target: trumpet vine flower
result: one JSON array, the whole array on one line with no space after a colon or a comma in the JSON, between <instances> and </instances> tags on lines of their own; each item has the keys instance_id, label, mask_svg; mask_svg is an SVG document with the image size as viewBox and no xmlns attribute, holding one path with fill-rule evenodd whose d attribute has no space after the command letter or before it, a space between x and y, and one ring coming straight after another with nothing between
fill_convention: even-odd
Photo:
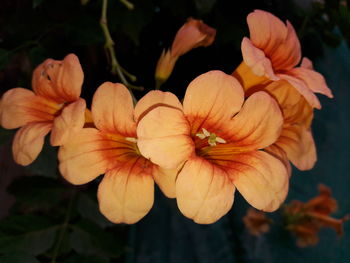
<instances>
[{"instance_id":1,"label":"trumpet vine flower","mask_svg":"<svg viewBox=\"0 0 350 263\"><path fill-rule=\"evenodd\" d=\"M220 71L211 71L198 77L189 84L182 106L175 107L163 106L157 106L146 114L140 121L137 128L137 143L141 154L154 163L165 169L179 169L178 176L172 180L175 188L178 207L183 214L198 223L207 224L215 222L228 212L233 203L236 188L251 205L258 209L266 211L275 211L285 199L288 189L288 175L285 165L278 159L261 149L273 144L280 134L283 121L282 115L276 101L265 92L258 92L252 95L244 103L244 91L239 83L235 78Z\"/></svg>"},{"instance_id":2,"label":"trumpet vine flower","mask_svg":"<svg viewBox=\"0 0 350 263\"><path fill-rule=\"evenodd\" d=\"M162 54L158 61L155 74L155 78L159 85L166 81L172 73L173 69L178 58L193 49L201 46L206 47L212 44L215 38L216 30L210 27L204 23L200 20L189 18L187 22L180 28L176 35L171 48L167 51L163 50Z\"/></svg>"},{"instance_id":3,"label":"trumpet vine flower","mask_svg":"<svg viewBox=\"0 0 350 263\"><path fill-rule=\"evenodd\" d=\"M71 135L78 131L83 127L85 120L85 100L80 98L81 89L84 77L82 69L78 59L74 54L69 54L61 61L51 59L47 59L33 71L32 86L33 91L22 88L14 88L4 93L0 103L0 122L1 126L7 129L11 129L20 128L15 135L12 148L14 159L18 164L24 165L28 165L34 161L41 151L44 143L44 137L51 131L50 141L52 146L58 146L64 144L69 139Z\"/></svg>"},{"instance_id":4,"label":"trumpet vine flower","mask_svg":"<svg viewBox=\"0 0 350 263\"><path fill-rule=\"evenodd\" d=\"M153 91L144 96L137 104L134 110L132 98L125 85L106 82L99 87L93 97L91 112L95 128L84 128L67 143L60 147L58 157L60 162L59 169L63 177L72 184L79 185L92 181L100 175L105 174L98 187L98 198L100 211L111 221L115 223L135 223L147 214L153 205L154 195L154 176L156 180L164 174L162 170L140 154L137 146L136 125L140 118L155 105L169 105L176 108L178 103L174 94L157 91ZM169 174L169 170L164 173Z\"/></svg>"},{"instance_id":5,"label":"trumpet vine flower","mask_svg":"<svg viewBox=\"0 0 350 263\"><path fill-rule=\"evenodd\" d=\"M258 84L265 83L282 79L287 81L301 94L312 107L319 109L321 108L320 102L314 93L320 93L332 98L333 96L322 75L312 69L312 65L308 59L304 58L300 67L297 67L301 59L301 53L300 42L292 25L289 21L285 24L279 19L270 13L260 10L256 10L249 14L247 18L250 34L250 38L244 37L241 46L243 58L243 62L235 71L234 75L241 80L245 89L247 89Z\"/></svg>"}]
</instances>

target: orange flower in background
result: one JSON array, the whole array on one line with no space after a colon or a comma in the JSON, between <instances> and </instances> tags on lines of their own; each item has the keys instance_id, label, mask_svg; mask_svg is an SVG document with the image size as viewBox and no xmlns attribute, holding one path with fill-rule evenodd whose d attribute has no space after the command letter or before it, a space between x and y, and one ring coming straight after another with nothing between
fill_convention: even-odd
<instances>
[{"instance_id":1,"label":"orange flower in background","mask_svg":"<svg viewBox=\"0 0 350 263\"><path fill-rule=\"evenodd\" d=\"M250 204L258 209L269 211L275 211L285 199L288 189L288 174L283 163L266 152L260 150L272 144L280 135L283 119L277 104L266 92L258 92L254 94L244 103L244 92L238 81L231 76L219 71L211 71L200 76L191 82L187 89L182 107L174 107L158 106L146 114L140 121L137 128L138 146L141 154L164 169L180 169L177 177L172 179L175 186L177 202L179 208L184 215L198 223L207 224L215 222L228 212L233 203L236 188Z\"/></svg>"},{"instance_id":2,"label":"orange flower in background","mask_svg":"<svg viewBox=\"0 0 350 263\"><path fill-rule=\"evenodd\" d=\"M312 64L309 60L304 58L300 67L297 66L301 59L301 50L299 40L292 25L287 21L286 25L279 19L270 13L260 10L256 10L248 15L247 20L250 32L250 39L245 37L242 42L242 47L243 63L234 71L234 76L238 78L246 90L253 86L272 81L276 81L281 79L285 80L293 86L307 101L313 107L319 109L321 108L320 102L314 93L320 93L332 98L333 96L322 75L312 69Z\"/></svg>"},{"instance_id":3,"label":"orange flower in background","mask_svg":"<svg viewBox=\"0 0 350 263\"><path fill-rule=\"evenodd\" d=\"M245 226L251 235L259 236L269 231L270 230L270 226L271 220L267 218L265 213L263 212L258 211L252 208L247 209L247 214L243 217L243 221Z\"/></svg>"},{"instance_id":4,"label":"orange flower in background","mask_svg":"<svg viewBox=\"0 0 350 263\"><path fill-rule=\"evenodd\" d=\"M137 146L136 125L138 120L151 108L155 105L169 105L174 108L178 102L175 95L158 91L151 91L139 101L134 109L132 98L126 87L121 84L106 82L100 86L94 94L91 111L96 128L84 128L67 143L60 147L58 157L60 162L59 167L61 173L66 180L75 185L85 184L93 180L101 174L105 174L98 188L98 198L100 210L109 220L115 223L135 223L147 214L153 205L154 193L154 181L153 176L157 178L162 176L163 172L160 168L141 156Z\"/></svg>"},{"instance_id":5,"label":"orange flower in background","mask_svg":"<svg viewBox=\"0 0 350 263\"><path fill-rule=\"evenodd\" d=\"M33 91L22 88L15 88L5 92L1 100L0 107L0 122L1 126L7 129L13 129L21 127L17 132L14 138L12 150L15 161L19 164L24 165L28 165L34 161L41 151L44 143L44 137L51 131L50 143L54 146L58 146L64 144L72 134L78 131L83 127L85 120L85 100L79 98L84 77L82 69L78 59L74 54L69 54L61 61L51 59L47 59L35 69L33 73L32 84Z\"/></svg>"},{"instance_id":6,"label":"orange flower in background","mask_svg":"<svg viewBox=\"0 0 350 263\"><path fill-rule=\"evenodd\" d=\"M350 219L350 215L347 215L340 219L335 219L329 215L337 210L337 201L331 197L331 190L324 185L320 184L319 187L319 195L305 203L295 200L285 207L283 211L286 222L287 229L293 233L297 238L297 246L303 247L317 244L319 240L318 233L322 227L329 227L334 229L339 236L344 234L343 226L344 222Z\"/></svg>"},{"instance_id":7,"label":"orange flower in background","mask_svg":"<svg viewBox=\"0 0 350 263\"><path fill-rule=\"evenodd\" d=\"M210 27L204 23L200 20L189 18L187 22L180 28L176 35L171 48L167 51L163 50L162 54L157 64L155 75L155 77L159 85L166 81L172 73L173 69L178 58L193 49L201 46L206 47L212 44L215 38L216 30Z\"/></svg>"}]
</instances>

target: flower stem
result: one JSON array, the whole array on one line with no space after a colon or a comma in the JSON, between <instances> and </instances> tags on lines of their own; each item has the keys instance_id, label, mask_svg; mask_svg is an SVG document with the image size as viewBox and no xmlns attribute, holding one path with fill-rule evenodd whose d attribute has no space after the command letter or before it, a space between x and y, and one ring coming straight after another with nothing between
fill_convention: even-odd
<instances>
[{"instance_id":1,"label":"flower stem","mask_svg":"<svg viewBox=\"0 0 350 263\"><path fill-rule=\"evenodd\" d=\"M56 245L54 249L52 258L51 263L56 263L56 259L59 253L60 248L64 238L66 231L68 227L72 211L74 202L75 202L76 193L75 189L74 189L70 198L68 206L66 212L65 216L64 221L61 226L61 231L60 231L58 239Z\"/></svg>"},{"instance_id":2,"label":"flower stem","mask_svg":"<svg viewBox=\"0 0 350 263\"><path fill-rule=\"evenodd\" d=\"M102 5L102 12L100 21L100 25L102 29L103 33L105 37L105 46L104 46L107 53L107 56L110 61L111 67L111 73L114 74L118 75L121 81L124 85L128 87L134 99L134 97L131 91L131 89L140 90L140 91L144 90L144 88L139 86L131 85L128 81L125 76L130 77L128 78L132 81L136 81L136 77L128 72L123 68L120 65L116 57L114 46L115 44L112 38L108 27L107 20L107 12L108 0L103 0Z\"/></svg>"}]
</instances>

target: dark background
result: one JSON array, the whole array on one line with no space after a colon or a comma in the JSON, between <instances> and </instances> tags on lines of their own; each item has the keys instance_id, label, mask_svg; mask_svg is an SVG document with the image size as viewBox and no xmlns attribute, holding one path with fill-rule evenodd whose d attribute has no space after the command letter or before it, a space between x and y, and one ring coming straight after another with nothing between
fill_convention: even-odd
<instances>
[{"instance_id":1,"label":"dark background","mask_svg":"<svg viewBox=\"0 0 350 263\"><path fill-rule=\"evenodd\" d=\"M250 237L241 220L249 206L237 192L232 210L216 223L208 226L197 225L180 214L174 200L166 199L157 188L154 207L147 216L134 226L111 224L98 212L96 194L99 179L84 186L74 187L62 179L57 170L56 149L46 144L38 160L28 167L21 167L12 162L11 143L14 132L0 128L0 263L74 262L97 263L122 262L132 263L141 262L201 262L350 262L350 223L345 223L345 236L338 238L332 229L321 230L319 243L316 247L298 248L295 244L295 239L283 227L280 211L267 215L275 221L269 234L258 237ZM332 188L334 197L338 200L339 210L334 216L339 218L350 211L350 188L349 159L350 110L348 103L350 96L350 53L348 45L350 38L350 5L347 1L331 0L313 2L309 1L246 0L242 2L226 0L133 0L135 10L128 10L119 0L110 0L108 8L108 23L114 40L117 57L122 66L138 77L134 84L145 87L144 92L134 91L135 96L139 98L154 87L154 70L162 49L170 46L177 31L189 17L200 19L217 30L217 37L212 46L193 50L179 59L171 76L161 89L173 92L182 98L189 82L200 74L216 68L230 74L242 61L240 46L242 38L249 35L245 17L256 8L270 11L284 21L288 19L294 26L300 38L303 54L314 61L316 69L324 75L335 96L332 100L320 96L323 109L315 112L313 127L319 159L313 170L305 172L294 170L287 202L294 199L305 201L317 195L317 185L322 182ZM112 75L104 49L105 40L99 24L102 1L91 0L84 5L78 0L1 0L0 5L0 95L7 90L18 86L31 88L31 75L34 68L47 58L61 59L69 53L75 53L79 58L85 74L82 95L89 104L96 88L105 81L119 82L118 76Z\"/></svg>"}]
</instances>

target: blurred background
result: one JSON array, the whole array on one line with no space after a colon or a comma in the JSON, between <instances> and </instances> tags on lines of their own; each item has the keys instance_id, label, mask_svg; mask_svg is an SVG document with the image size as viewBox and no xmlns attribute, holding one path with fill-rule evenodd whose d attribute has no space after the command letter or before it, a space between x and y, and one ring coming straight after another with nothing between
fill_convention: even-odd
<instances>
[{"instance_id":1,"label":"blurred background","mask_svg":"<svg viewBox=\"0 0 350 263\"><path fill-rule=\"evenodd\" d=\"M148 215L135 225L116 225L107 221L98 211L96 192L99 178L89 184L77 187L65 182L57 170L57 149L46 144L38 159L28 167L22 167L14 163L11 152L11 144L15 130L0 129L0 263L78 262L93 263L189 262L194 263L235 262L350 262L350 222L344 224L345 235L338 238L334 231L328 228L322 229L319 235L320 239L317 245L303 248L297 247L295 237L284 227L281 212L277 211L266 215L274 221L268 233L257 236L251 235L244 225L242 220L249 206L237 192L234 206L229 213L213 225L198 225L181 215L176 206L176 201L165 198L157 187L154 206ZM216 68L230 74L242 61L240 46L242 38L249 35L246 16L256 8L271 12L284 21L288 20L294 25L301 42L303 54L314 62L315 69L324 75L334 95L334 100L319 96L324 108L315 112L313 131L317 147L318 161L313 170L301 172L294 169L289 194L286 202L296 199L304 202L318 195L317 187L320 182L331 188L339 208L333 216L339 218L350 212L350 176L348 167L350 162L350 109L348 105L350 97L350 0L307 0L245 0L241 2L225 0L132 0L133 10L122 0L108 0L108 25L115 44L115 50L119 63L137 78L133 85L144 87L144 91L133 91L137 99L155 87L154 71L162 49L170 47L176 33L189 17L200 19L217 30L216 40L210 47L194 49L179 59L171 76L162 87L162 91L170 91L182 98L189 82L200 74ZM100 26L102 0L0 0L0 96L8 89L19 87L31 88L32 70L46 58L62 59L69 53L75 53L79 57L85 76L82 94L90 106L92 96L97 87L105 81L120 82L119 77L112 73L104 48L105 39Z\"/></svg>"}]
</instances>

